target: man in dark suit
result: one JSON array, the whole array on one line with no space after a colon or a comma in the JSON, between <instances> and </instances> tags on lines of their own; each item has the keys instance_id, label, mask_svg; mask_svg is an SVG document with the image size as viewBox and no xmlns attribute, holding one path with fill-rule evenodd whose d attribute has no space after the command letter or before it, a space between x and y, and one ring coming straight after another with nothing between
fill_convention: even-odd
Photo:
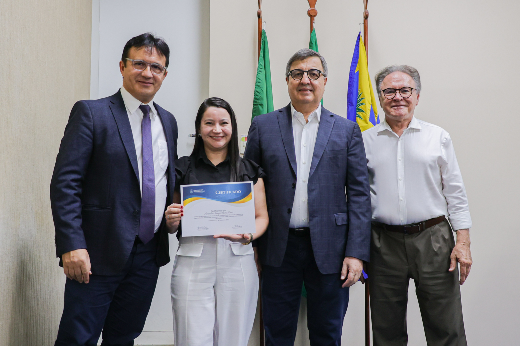
<instances>
[{"instance_id":1,"label":"man in dark suit","mask_svg":"<svg viewBox=\"0 0 520 346\"><path fill-rule=\"evenodd\" d=\"M357 124L332 113L320 105L327 80L327 68L325 60L320 54L309 49L302 49L293 55L287 64L286 79L291 103L286 107L267 114L255 117L249 131L245 156L259 164L266 172L265 184L270 223L266 234L256 241L262 270L262 291L263 313L267 345L293 345L296 331L302 284L306 284L308 306L308 326L311 345L340 345L342 326L348 303L348 287L357 282L361 275L364 261L369 261L371 205L365 153L361 133Z\"/></svg>"},{"instance_id":2,"label":"man in dark suit","mask_svg":"<svg viewBox=\"0 0 520 346\"><path fill-rule=\"evenodd\" d=\"M165 206L171 204L175 182L174 161L176 157L177 125L173 115L154 103L153 99L167 74L170 52L167 44L161 39L147 33L131 38L124 47L120 67L124 85L116 94L103 99L77 102L72 109L56 161L50 189L51 203L55 227L56 253L67 277L65 288L64 308L55 345L96 345L103 330L103 345L133 345L135 339L142 331L154 293L160 266L169 262L168 247L168 234L163 217Z\"/></svg>"}]
</instances>

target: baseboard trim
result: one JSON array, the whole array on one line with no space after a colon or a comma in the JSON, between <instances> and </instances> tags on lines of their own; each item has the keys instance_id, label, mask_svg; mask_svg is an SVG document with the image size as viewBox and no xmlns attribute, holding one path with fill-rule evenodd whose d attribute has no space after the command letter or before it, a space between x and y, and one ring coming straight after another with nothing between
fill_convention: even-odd
<instances>
[{"instance_id":1,"label":"baseboard trim","mask_svg":"<svg viewBox=\"0 0 520 346\"><path fill-rule=\"evenodd\" d=\"M139 337L135 339L135 346L174 346L173 337L173 331L166 331L162 332L158 331L147 331L142 333ZM98 344L100 344L101 338Z\"/></svg>"},{"instance_id":2,"label":"baseboard trim","mask_svg":"<svg viewBox=\"0 0 520 346\"><path fill-rule=\"evenodd\" d=\"M174 346L173 339L173 331L159 331L151 332L153 331L148 331L142 333L135 341L135 346Z\"/></svg>"}]
</instances>

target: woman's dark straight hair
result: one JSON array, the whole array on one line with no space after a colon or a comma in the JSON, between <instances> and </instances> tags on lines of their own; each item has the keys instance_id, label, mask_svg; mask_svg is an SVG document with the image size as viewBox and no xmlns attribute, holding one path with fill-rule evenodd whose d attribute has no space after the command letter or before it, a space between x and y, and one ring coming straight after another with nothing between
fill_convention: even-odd
<instances>
[{"instance_id":1,"label":"woman's dark straight hair","mask_svg":"<svg viewBox=\"0 0 520 346\"><path fill-rule=\"evenodd\" d=\"M227 146L228 150L228 155L230 159L231 171L231 181L238 181L238 164L240 159L239 152L236 116L233 110L228 102L218 97L211 97L206 99L205 99L199 107L195 121L196 138L194 147L191 156L198 155L199 151L200 150L204 149L204 143L200 135L201 121L206 110L210 107L222 108L227 111L231 118L232 130L231 138Z\"/></svg>"}]
</instances>

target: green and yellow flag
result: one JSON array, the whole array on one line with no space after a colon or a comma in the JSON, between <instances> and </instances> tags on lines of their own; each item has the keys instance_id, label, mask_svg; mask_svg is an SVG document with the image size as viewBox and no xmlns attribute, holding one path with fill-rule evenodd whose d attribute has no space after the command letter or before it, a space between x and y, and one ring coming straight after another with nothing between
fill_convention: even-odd
<instances>
[{"instance_id":1,"label":"green and yellow flag","mask_svg":"<svg viewBox=\"0 0 520 346\"><path fill-rule=\"evenodd\" d=\"M274 111L272 91L271 77L269 53L268 43L265 30L262 30L262 36L260 54L258 64L254 95L252 114L252 119L256 116Z\"/></svg>"},{"instance_id":2,"label":"green and yellow flag","mask_svg":"<svg viewBox=\"0 0 520 346\"><path fill-rule=\"evenodd\" d=\"M314 27L311 33L309 44L309 49L316 51L314 52L319 52L318 48L318 44L316 35L316 31ZM307 297L307 291L306 293L305 285L303 285L302 288L302 295L303 297ZM322 98L321 103L323 106L323 100Z\"/></svg>"},{"instance_id":3,"label":"green and yellow flag","mask_svg":"<svg viewBox=\"0 0 520 346\"><path fill-rule=\"evenodd\" d=\"M315 28L313 28L310 38L309 45L309 49L311 49L317 52L318 52L318 45L317 41L316 32Z\"/></svg>"},{"instance_id":4,"label":"green and yellow flag","mask_svg":"<svg viewBox=\"0 0 520 346\"><path fill-rule=\"evenodd\" d=\"M309 49L316 51L314 52L319 52L318 48L318 44L316 35L316 31L314 27L311 33L309 44ZM321 103L323 106L323 100L322 98Z\"/></svg>"}]
</instances>

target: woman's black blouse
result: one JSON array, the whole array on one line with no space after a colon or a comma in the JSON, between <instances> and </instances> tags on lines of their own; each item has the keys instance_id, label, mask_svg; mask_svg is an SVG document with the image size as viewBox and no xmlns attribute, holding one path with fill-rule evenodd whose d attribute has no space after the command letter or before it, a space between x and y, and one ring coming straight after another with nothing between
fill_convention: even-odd
<instances>
[{"instance_id":1,"label":"woman's black blouse","mask_svg":"<svg viewBox=\"0 0 520 346\"><path fill-rule=\"evenodd\" d=\"M197 154L182 157L176 161L175 165L176 173L176 190L178 190L180 185L230 182L231 169L229 156L215 167L207 157L203 149ZM247 159L241 159L241 166L239 170L240 175L236 181L251 181L255 184L259 178L264 178L265 174L259 165Z\"/></svg>"},{"instance_id":2,"label":"woman's black blouse","mask_svg":"<svg viewBox=\"0 0 520 346\"><path fill-rule=\"evenodd\" d=\"M176 178L176 185L175 189L178 191L181 185L215 183L230 182L231 169L229 156L222 162L215 166L207 157L204 150L201 150L198 155L183 156L175 162ZM259 178L264 178L265 174L259 165L247 159L241 159L240 175L236 181L252 181L254 185ZM177 238L182 237L182 221L177 234Z\"/></svg>"}]
</instances>

